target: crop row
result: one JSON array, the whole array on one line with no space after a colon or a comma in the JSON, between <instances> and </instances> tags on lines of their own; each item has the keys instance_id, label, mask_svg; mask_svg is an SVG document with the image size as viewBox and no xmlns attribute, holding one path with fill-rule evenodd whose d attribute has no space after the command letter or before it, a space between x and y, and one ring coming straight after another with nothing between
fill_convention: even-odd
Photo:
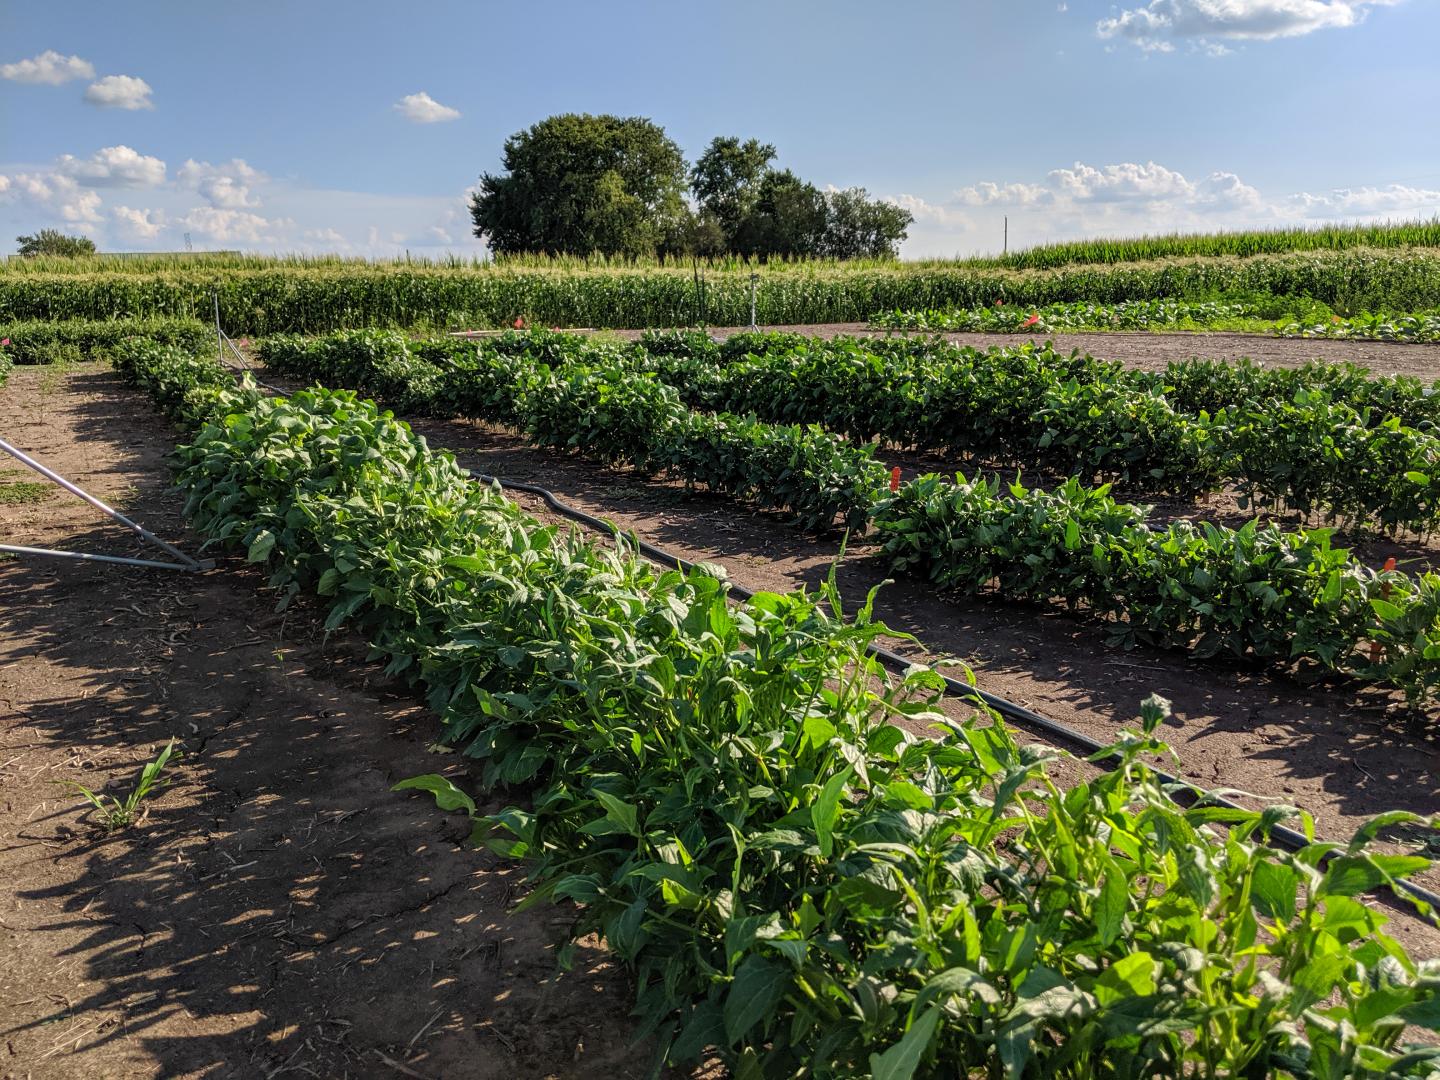
<instances>
[{"instance_id":1,"label":"crop row","mask_svg":"<svg viewBox=\"0 0 1440 1080\"><path fill-rule=\"evenodd\" d=\"M1126 301L1111 305L1088 302L1059 303L1036 307L1001 304L946 311L894 311L872 316L869 324L876 329L947 332L1024 333L1040 334L1077 330L1141 330L1185 328L1266 318L1262 306L1236 301L1156 299Z\"/></svg>"},{"instance_id":2,"label":"crop row","mask_svg":"<svg viewBox=\"0 0 1440 1080\"><path fill-rule=\"evenodd\" d=\"M967 454L988 462L1036 466L1184 492L1210 491L1225 481L1239 484L1249 502L1346 517L1392 529L1427 530L1440 521L1440 399L1419 381L1403 377L1371 378L1362 367L1314 364L1292 371L1200 360L1171 363L1162 373L1127 370L1120 363L1035 345L987 350L913 339L805 339L796 335L748 336L717 345L700 335L653 335L644 343L646 362L693 407L752 413L767 421L815 423L853 439Z\"/></svg>"},{"instance_id":3,"label":"crop row","mask_svg":"<svg viewBox=\"0 0 1440 1080\"><path fill-rule=\"evenodd\" d=\"M1300 660L1402 689L1412 705L1429 699L1440 682L1440 575L1370 570L1330 542L1330 529L1292 531L1252 522L1239 529L1180 521L1158 530L1145 524L1145 508L1114 502L1106 488L1091 489L1072 479L1051 492L1026 489L1017 481L1004 491L998 479L947 479L933 474L916 478L877 506L872 521L883 542L882 556L891 572L920 576L941 588L974 594L993 587L1006 599L1045 604L1061 601L1070 609L1107 622L1114 642L1187 649L1199 657L1226 655L1288 665Z\"/></svg>"},{"instance_id":4,"label":"crop row","mask_svg":"<svg viewBox=\"0 0 1440 1080\"><path fill-rule=\"evenodd\" d=\"M1145 525L1146 509L1119 503L1073 478L1052 494L1014 486L1003 496L998 480L949 483L932 476L904 484L896 496L876 502L883 472L866 454L844 489L846 526L878 528L890 570L922 577L948 589L977 592L994 584L1005 598L1045 603L1058 599L1110 623L1116 640L1185 649L1205 658L1219 653L1285 664L1301 659L1402 689L1413 704L1428 700L1440 675L1440 578L1371 571L1329 543L1329 530L1295 531L1253 524L1239 530L1182 523L1157 532ZM513 335L481 346L445 339L411 342L391 332L352 332L319 339L274 338L262 343L261 354L277 372L370 392L408 412L481 417L517 425L543 445L577 447L602 461L633 461L695 478L705 472L671 447L696 440L693 427L709 419L685 414L654 380L620 364L587 368L577 360L615 352L562 335ZM804 519L810 526L830 524L837 510L829 497ZM806 447L803 489L813 491L815 449ZM1380 642L1384 651L1370 659L1360 646ZM752 440L769 430L752 422ZM751 494L741 483L722 489ZM793 494L778 505L802 505Z\"/></svg>"},{"instance_id":5,"label":"crop row","mask_svg":"<svg viewBox=\"0 0 1440 1080\"><path fill-rule=\"evenodd\" d=\"M156 273L100 272L85 274L0 274L0 320L137 317L144 316L209 317L218 296L221 319L233 333L315 332L356 327L509 327L517 317L546 326L641 327L748 324L750 317L750 273L742 270L693 274L686 268L567 270L438 268L390 264L217 271L176 266ZM1104 304L1172 297L1194 298L1257 294L1308 297L1337 309L1419 311L1440 307L1440 253L1358 250L1236 259L1199 259L1023 271L978 269L943 265L780 268L759 273L756 317L765 324L859 322L882 310L975 308L1003 301L1026 306L1081 300Z\"/></svg>"},{"instance_id":6,"label":"crop row","mask_svg":"<svg viewBox=\"0 0 1440 1080\"><path fill-rule=\"evenodd\" d=\"M1323 338L1429 343L1440 341L1440 315L1357 315L1345 319L1314 301L1292 301L1276 298L1264 303L1245 301L1192 301L1172 299L1127 301L1112 305L1089 302L1065 303L1033 307L999 304L962 310L893 311L871 317L870 325L877 329L909 331L1049 334L1054 332L1112 330L1234 329L1249 332L1268 332L1280 337Z\"/></svg>"},{"instance_id":7,"label":"crop row","mask_svg":"<svg viewBox=\"0 0 1440 1080\"><path fill-rule=\"evenodd\" d=\"M637 1017L676 1064L717 1052L735 1075L828 1077L1188 1075L1362 1077L1429 1075L1440 1049L1399 1045L1406 1025L1440 1026L1440 966L1410 958L1359 894L1429 866L1428 858L1375 853L1370 844L1379 826L1415 819L1398 813L1366 825L1348 847L1316 843L1290 854L1260 843L1288 808L1254 812L1178 804L1145 763L1167 710L1153 698L1118 746L1125 764L1064 791L1046 776L1053 755L1019 747L999 722L953 722L934 710L937 676L917 667L896 683L865 652L884 629L863 612L845 621L832 594L763 594L732 608L713 569L660 572L625 552L535 523L384 412L346 392L306 391L281 400L218 387L215 364L159 349L129 351L121 367L192 427L179 478L192 522L205 535L269 569L283 597L310 592L328 606L327 626L360 632L393 671L422 685L442 719L444 738L477 764L484 788L525 785L526 801L487 815L447 779L423 776L399 786L433 791L444 807L469 811L475 840L530 862L531 898L578 901L575 935L597 931L637 979Z\"/></svg>"},{"instance_id":8,"label":"crop row","mask_svg":"<svg viewBox=\"0 0 1440 1080\"><path fill-rule=\"evenodd\" d=\"M1247 257L1263 254L1320 250L1342 250L1359 247L1440 247L1440 216L1427 220L1365 224L1329 224L1321 226L1211 233L1179 233L1116 239L1093 239L1038 245L1007 254L966 260L969 264L1032 268L1052 267L1080 263L1113 263L1190 256L1224 256Z\"/></svg>"},{"instance_id":9,"label":"crop row","mask_svg":"<svg viewBox=\"0 0 1440 1080\"><path fill-rule=\"evenodd\" d=\"M214 329L197 320L156 317L107 320L75 319L61 321L35 320L22 322L0 323L0 341L9 342L3 347L13 363L24 365L112 359L121 342L138 337L199 352L208 345L213 348L217 341Z\"/></svg>"},{"instance_id":10,"label":"crop row","mask_svg":"<svg viewBox=\"0 0 1440 1080\"><path fill-rule=\"evenodd\" d=\"M1328 319L1293 322L1280 329L1281 335L1288 337L1372 340L1414 343L1440 343L1440 314L1420 314L1416 315L1375 315L1346 318L1332 316Z\"/></svg>"},{"instance_id":11,"label":"crop row","mask_svg":"<svg viewBox=\"0 0 1440 1080\"><path fill-rule=\"evenodd\" d=\"M353 331L316 339L274 337L263 340L259 352L268 367L281 374L359 389L409 413L486 419L516 427L541 446L573 449L605 464L627 463L643 471L664 474L759 506L791 513L805 529L830 529L838 518L845 527L862 527L886 474L869 447L855 445L813 426L767 424L742 416L696 413L682 404L676 391L647 374L598 352L579 362L552 367L523 349L512 354L440 338L413 347L399 332Z\"/></svg>"}]
</instances>

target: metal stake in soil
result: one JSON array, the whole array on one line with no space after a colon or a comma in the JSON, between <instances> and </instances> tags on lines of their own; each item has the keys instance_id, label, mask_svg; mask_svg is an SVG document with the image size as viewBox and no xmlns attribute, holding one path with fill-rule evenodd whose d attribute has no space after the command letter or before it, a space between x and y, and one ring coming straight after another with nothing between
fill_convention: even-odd
<instances>
[{"instance_id":1,"label":"metal stake in soil","mask_svg":"<svg viewBox=\"0 0 1440 1080\"><path fill-rule=\"evenodd\" d=\"M147 542L159 547L179 560L175 563L150 561L117 556L73 552L6 544L0 544L0 551L25 555L35 555L171 569L195 572L211 568L215 565L214 560L197 561L182 551L168 543L70 481L0 438L0 449L31 469L64 488L132 531Z\"/></svg>"}]
</instances>

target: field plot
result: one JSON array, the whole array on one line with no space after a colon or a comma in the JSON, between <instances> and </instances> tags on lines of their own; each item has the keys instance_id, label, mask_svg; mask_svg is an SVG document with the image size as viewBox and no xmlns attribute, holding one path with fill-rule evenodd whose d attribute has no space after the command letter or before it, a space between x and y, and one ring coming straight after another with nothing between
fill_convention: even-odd
<instances>
[{"instance_id":1,"label":"field plot","mask_svg":"<svg viewBox=\"0 0 1440 1080\"><path fill-rule=\"evenodd\" d=\"M1152 690L1174 701L1176 716L1163 735L1178 750L1185 778L1208 787L1233 788L1292 801L1314 812L1321 834L1345 836L1367 817L1391 806L1402 791L1406 808L1427 814L1440 812L1440 759L1425 728L1411 729L1393 716L1399 696L1324 682L1310 685L1269 676L1243 666L1201 663L1158 649L1121 650L1107 645L1104 633L1081 626L1058 613L1013 607L1000 598L969 599L943 594L920 582L902 579L883 586L876 600L877 617L897 630L916 635L919 643L896 643L919 658L957 657L973 667L982 686L1107 743ZM414 418L415 427L435 444L453 448L471 470L544 486L571 505L632 531L684 559L722 564L735 582L753 590L782 591L821 584L836 564L838 582L848 604L857 605L887 578L874 540L827 538L800 535L782 519L764 514L737 514L732 502L628 472L610 471L562 453L540 450L496 427ZM515 497L539 517L564 523L537 498L521 493Z\"/></svg>"},{"instance_id":2,"label":"field plot","mask_svg":"<svg viewBox=\"0 0 1440 1080\"><path fill-rule=\"evenodd\" d=\"M1057 351L1092 353L1141 370L1157 370L1172 362L1199 357L1230 361L1249 359L1269 365L1295 367L1317 360L1364 365L1379 375L1405 375L1428 382L1440 377L1440 349L1419 344L1356 340L1286 339L1243 333L1216 332L1136 333L1119 331L1101 334L1088 332L1011 334L1007 333L949 332L933 335L951 343L979 348L1008 347L1027 341L1043 344L1052 341ZM888 333L861 322L760 326L762 331L822 338L847 337L885 337ZM748 331L748 327L715 327L709 332L719 340ZM627 339L639 339L643 331L615 331Z\"/></svg>"},{"instance_id":3,"label":"field plot","mask_svg":"<svg viewBox=\"0 0 1440 1080\"><path fill-rule=\"evenodd\" d=\"M0 1020L1 1075L30 1078L129 1077L396 1076L398 1066L429 1077L642 1076L653 1049L631 1046L629 983L598 948L581 948L572 972L559 974L553 952L567 935L553 908L511 911L525 891L522 868L466 849L461 824L425 803L389 792L394 781L455 762L428 752L434 721L348 642L323 635L311 610L276 615L259 574L228 560L205 577L38 561L0 562ZM175 441L170 425L112 374L86 367L47 387L42 369L20 369L0 397L0 432L166 536L192 549L166 463ZM140 556L128 536L50 485L34 502L0 501L0 532L9 541ZM166 771L175 783L148 801L141 825L108 835L60 780L124 795L140 767L174 734L184 755Z\"/></svg>"},{"instance_id":4,"label":"field plot","mask_svg":"<svg viewBox=\"0 0 1440 1080\"><path fill-rule=\"evenodd\" d=\"M362 330L320 339L266 339L257 347L290 398L234 389L234 377L182 330L177 345L138 339L113 343L116 368L160 404L179 433L115 375L59 351L49 367L20 366L0 396L0 425L179 537L181 495L167 489L162 461L178 438L192 523L228 554L218 574L168 580L7 563L0 584L36 602L6 605L4 685L17 714L4 733L21 893L1 983L31 1012L6 1024L13 1054L38 1078L77 1067L223 1076L221 1061L326 1075L643 1075L656 1043L682 1066L791 1075L802 1061L830 1061L836 1075L927 1075L956 1065L1042 1076L1053 1054L1080 1053L1079 1077L1118 1059L1179 1071L1193 1035L1227 1061L1266 1062L1267 1075L1297 1054L1333 1055L1338 1076L1379 1075L1350 1056L1401 1069L1395 1040L1426 1039L1431 969L1411 961L1440 955L1440 933L1374 894L1391 874L1440 889L1440 875L1416 855L1440 809L1426 646L1385 639L1386 675L1396 682L1111 646L1103 629L1046 608L938 591L908 575L880 590L873 613L907 640L830 613L825 594L854 614L891 570L867 526L883 520L885 476L989 463L996 449L1166 493L1162 514L1225 517L1239 508L1202 492L1215 476L1252 475L1262 458L1232 439L1267 410L1259 404L1215 426L1199 402L1230 378L1258 403L1300 389L1297 416L1314 407L1350 421L1355 446L1373 438L1365 403L1382 401L1415 427L1396 425L1390 442L1420 465L1433 427L1428 396L1410 383L1180 366L1175 405L1149 396L1152 377L1046 351L943 354L944 371L1009 371L1044 409L976 387L952 415L916 412L901 342L862 365L882 380L852 391L803 382L809 361L840 356L781 339L738 340L726 368L692 355L698 338L648 337L643 358L617 342L515 334L477 352L473 343ZM879 636L924 661L957 655L987 687L1109 744L1140 714L1202 787L1236 789L1250 811L1182 810L1134 759L1132 774L1019 748L952 699L937 702L923 672L899 683L861 661L863 642ZM537 502L517 509L349 393L300 387L353 384L400 409L460 466L533 481L677 554L718 567L757 599L726 607L711 569L681 577L583 537ZM149 802L134 831L99 834L46 781L80 778L115 792L174 733L183 737L174 784ZM1431 502L1408 488L1344 498L1365 560L1390 552L1429 567ZM1408 811L1322 870L1242 840L1271 800L1300 805L1325 839L1347 840L1376 811ZM1362 569L1345 569L1326 605L1353 596L1347 619L1379 631L1426 614L1429 594L1400 575L1371 612ZM1 510L8 535L113 544L67 502L19 499ZM491 854L467 851L465 818L388 789L398 779L444 773L422 784L472 820ZM1096 378L1150 411L1116 419L1076 394ZM1240 956L1272 934L1268 1020L1253 1003L1258 971ZM1137 1007L1163 1019L1138 1048L1108 1026ZM74 986L31 978L48 956L75 948ZM1356 1036L1335 1035L1321 1000L1355 1019ZM1178 467L1166 438L1191 447L1205 471ZM574 968L557 976L553 961L573 925ZM1212 995L1200 1002L1187 987L1194 955ZM1005 434L980 457L975 435L992 422ZM1385 537L1366 534L1372 511L1399 524ZM898 446L859 445L890 423ZM557 902L514 912L526 889ZM1204 823L1224 820L1238 829L1222 845Z\"/></svg>"}]
</instances>

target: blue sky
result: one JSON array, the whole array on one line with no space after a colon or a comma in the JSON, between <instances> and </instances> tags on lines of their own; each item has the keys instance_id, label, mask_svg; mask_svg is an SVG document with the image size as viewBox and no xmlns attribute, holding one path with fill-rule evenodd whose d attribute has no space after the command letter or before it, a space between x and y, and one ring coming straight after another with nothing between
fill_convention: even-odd
<instances>
[{"instance_id":1,"label":"blue sky","mask_svg":"<svg viewBox=\"0 0 1440 1080\"><path fill-rule=\"evenodd\" d=\"M1009 216L1012 246L1077 236L1436 215L1440 206L1440 4L1433 0L1006 0L994 2L732 0L725 5L667 2L397 3L249 0L244 4L0 0L0 238L51 226L89 234L106 250L181 249L188 231L195 247L366 254L480 252L465 211L466 192L482 172L497 170L504 137L553 113L568 111L650 116L693 158L715 134L757 137L779 147L779 162L819 185L862 186L915 211L906 257L997 250L1002 216Z\"/></svg>"}]
</instances>

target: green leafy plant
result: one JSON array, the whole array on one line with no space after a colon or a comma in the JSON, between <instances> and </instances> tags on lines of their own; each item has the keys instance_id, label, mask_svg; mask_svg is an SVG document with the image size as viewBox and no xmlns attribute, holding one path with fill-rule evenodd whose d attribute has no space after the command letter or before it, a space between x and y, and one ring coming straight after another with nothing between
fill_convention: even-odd
<instances>
[{"instance_id":1,"label":"green leafy plant","mask_svg":"<svg viewBox=\"0 0 1440 1080\"><path fill-rule=\"evenodd\" d=\"M181 756L176 749L176 741L172 738L154 759L144 764L131 789L123 800L111 795L96 792L75 780L60 781L67 788L84 799L97 813L107 832L117 831L133 824L143 816L142 805L147 799L168 785L172 779L162 774L172 760Z\"/></svg>"},{"instance_id":2,"label":"green leafy plant","mask_svg":"<svg viewBox=\"0 0 1440 1080\"><path fill-rule=\"evenodd\" d=\"M485 791L523 787L524 799L487 814L454 782L431 776L406 783L471 816L475 840L529 865L530 903L575 903L575 935L598 932L636 978L638 1015L668 1061L688 1063L714 1049L737 1077L1104 1076L1426 1077L1440 1061L1440 1047L1404 1043L1406 1027L1440 1027L1440 966L1409 957L1362 894L1428 868L1429 858L1377 849L1381 829L1421 820L1403 812L1374 818L1345 845L1312 841L1293 854L1264 843L1278 822L1306 815L1279 805L1256 812L1180 802L1152 768L1168 706L1152 697L1111 749L1121 763L1061 789L1048 773L1056 755L1020 744L988 714L956 722L936 709L943 682L927 667L891 677L866 648L889 631L865 607L846 618L831 581L818 593L763 594L733 606L716 568L662 571L614 545L539 524L353 392L310 390L273 400L244 387L212 393L203 371L156 352L133 355L126 371L189 427L178 478L196 529L269 570L283 597L311 591L328 607L327 624L360 632L391 669L425 688L447 742L472 761ZM1076 518L1095 532L1125 529L1125 518L1106 524L1103 497L1071 492Z\"/></svg>"}]
</instances>

